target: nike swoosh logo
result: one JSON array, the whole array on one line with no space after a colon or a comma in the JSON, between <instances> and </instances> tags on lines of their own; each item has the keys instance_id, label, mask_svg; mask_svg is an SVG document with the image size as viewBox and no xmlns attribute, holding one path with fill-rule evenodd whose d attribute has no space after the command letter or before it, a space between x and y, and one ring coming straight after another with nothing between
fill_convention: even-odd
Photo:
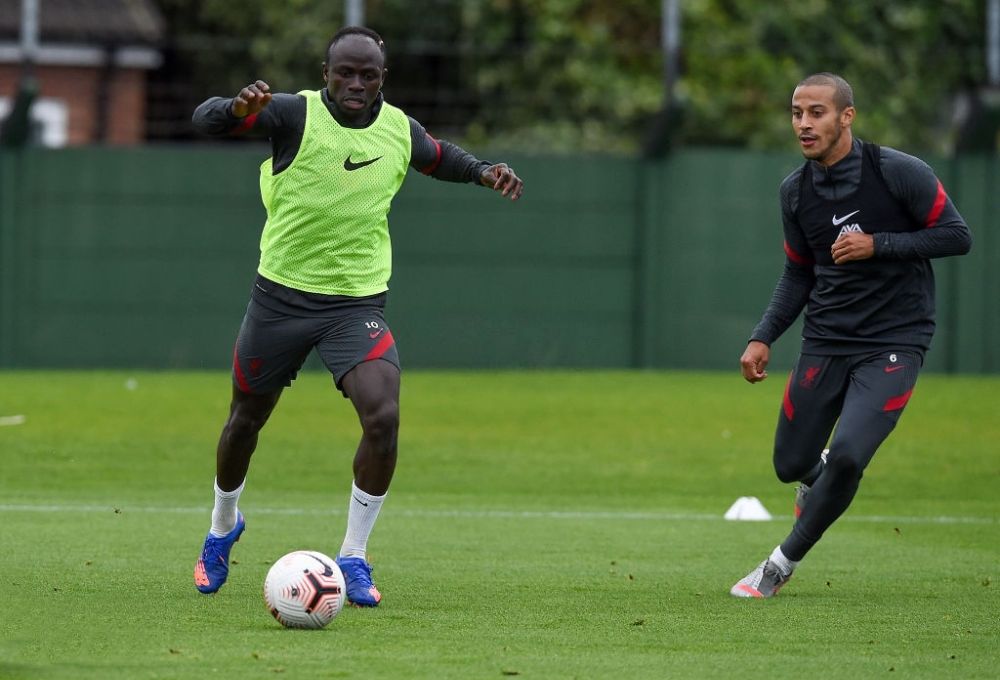
<instances>
[{"instance_id":1,"label":"nike swoosh logo","mask_svg":"<svg viewBox=\"0 0 1000 680\"><path fill-rule=\"evenodd\" d=\"M891 373L902 369L906 367L905 366L899 365L897 366L889 366L885 367L884 371L887 373Z\"/></svg>"},{"instance_id":2,"label":"nike swoosh logo","mask_svg":"<svg viewBox=\"0 0 1000 680\"><path fill-rule=\"evenodd\" d=\"M352 496L355 501L362 505L366 507L369 505L367 502L364 502L359 499L355 496Z\"/></svg>"},{"instance_id":3,"label":"nike swoosh logo","mask_svg":"<svg viewBox=\"0 0 1000 680\"><path fill-rule=\"evenodd\" d=\"M378 331L370 333L369 335L371 339L375 339L376 338L382 333L384 329Z\"/></svg>"},{"instance_id":4,"label":"nike swoosh logo","mask_svg":"<svg viewBox=\"0 0 1000 680\"><path fill-rule=\"evenodd\" d=\"M307 554L307 556L315 560L321 564L323 568L323 576L332 576L333 574L332 566L328 564L324 561L311 554Z\"/></svg>"},{"instance_id":5,"label":"nike swoosh logo","mask_svg":"<svg viewBox=\"0 0 1000 680\"><path fill-rule=\"evenodd\" d=\"M356 170L372 164L382 158L381 156L369 160L358 162L353 162L349 155L344 162L344 169L348 171Z\"/></svg>"},{"instance_id":6,"label":"nike swoosh logo","mask_svg":"<svg viewBox=\"0 0 1000 680\"><path fill-rule=\"evenodd\" d=\"M860 209L852 212L844 216L839 218L835 215L833 216L832 221L833 226L838 226L851 217L861 211Z\"/></svg>"}]
</instances>

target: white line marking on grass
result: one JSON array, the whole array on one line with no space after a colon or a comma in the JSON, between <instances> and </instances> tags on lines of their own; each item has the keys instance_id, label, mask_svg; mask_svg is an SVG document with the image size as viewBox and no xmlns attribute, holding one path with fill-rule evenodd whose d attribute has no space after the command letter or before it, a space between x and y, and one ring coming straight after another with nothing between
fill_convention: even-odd
<instances>
[{"instance_id":1,"label":"white line marking on grass","mask_svg":"<svg viewBox=\"0 0 1000 680\"><path fill-rule=\"evenodd\" d=\"M391 514L420 518L511 519L600 520L675 521L726 521L722 514L673 512L575 511L536 511L460 509L452 510L417 509L392 509ZM211 507L181 506L177 507L114 505L0 504L0 512L71 513L86 513L125 512L164 514L210 514ZM959 524L990 525L1000 523L1000 518L994 517L959 516L887 516L883 515L861 516L847 515L838 520L848 522L924 524ZM256 514L334 516L345 515L345 511L333 509L247 507L248 511ZM792 516L775 515L772 521L791 521Z\"/></svg>"},{"instance_id":2,"label":"white line marking on grass","mask_svg":"<svg viewBox=\"0 0 1000 680\"><path fill-rule=\"evenodd\" d=\"M0 426L11 426L23 424L26 420L26 416L22 415L12 415L8 416L0 416Z\"/></svg>"}]
</instances>

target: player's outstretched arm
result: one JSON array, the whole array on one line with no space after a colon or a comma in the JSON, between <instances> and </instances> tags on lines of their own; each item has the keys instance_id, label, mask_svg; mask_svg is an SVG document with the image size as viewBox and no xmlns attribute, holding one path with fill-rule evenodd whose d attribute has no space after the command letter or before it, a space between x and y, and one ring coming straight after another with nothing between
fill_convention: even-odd
<instances>
[{"instance_id":1,"label":"player's outstretched arm","mask_svg":"<svg viewBox=\"0 0 1000 680\"><path fill-rule=\"evenodd\" d=\"M523 182L506 163L498 163L485 168L480 175L480 184L489 187L514 201L520 197L523 191Z\"/></svg>"},{"instance_id":2,"label":"player's outstretched arm","mask_svg":"<svg viewBox=\"0 0 1000 680\"><path fill-rule=\"evenodd\" d=\"M241 89L239 93L233 98L230 111L236 118L242 118L259 113L271 102L272 96L270 89L267 83L261 80L256 80L255 82Z\"/></svg>"}]
</instances>

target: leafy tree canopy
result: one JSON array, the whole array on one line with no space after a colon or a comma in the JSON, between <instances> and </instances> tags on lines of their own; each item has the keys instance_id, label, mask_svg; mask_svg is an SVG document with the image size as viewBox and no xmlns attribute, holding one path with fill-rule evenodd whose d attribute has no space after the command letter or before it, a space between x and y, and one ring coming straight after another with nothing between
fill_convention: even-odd
<instances>
[{"instance_id":1,"label":"leafy tree canopy","mask_svg":"<svg viewBox=\"0 0 1000 680\"><path fill-rule=\"evenodd\" d=\"M387 97L438 134L474 145L549 151L637 152L665 101L659 0L368 0L365 22L384 36L388 50ZM681 115L670 119L675 142L732 145L784 150L794 145L786 113L792 89L801 78L816 71L836 71L855 86L858 135L887 145L918 150L945 150L952 140L952 108L957 95L977 89L984 81L985 10L983 0L799 0L794 3L763 3L758 0L682 0L680 75L673 96ZM343 3L329 0L160 0L172 32L175 77L188 79L189 108L209 94L232 95L245 83L261 77L281 91L321 87L320 70L329 38L343 23Z\"/></svg>"}]
</instances>

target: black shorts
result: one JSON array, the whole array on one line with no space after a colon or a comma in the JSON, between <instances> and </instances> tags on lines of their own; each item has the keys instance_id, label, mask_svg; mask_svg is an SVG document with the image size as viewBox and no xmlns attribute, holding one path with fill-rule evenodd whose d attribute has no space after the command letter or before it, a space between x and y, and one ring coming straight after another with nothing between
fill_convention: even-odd
<instances>
[{"instance_id":1,"label":"black shorts","mask_svg":"<svg viewBox=\"0 0 1000 680\"><path fill-rule=\"evenodd\" d=\"M258 394L272 393L291 384L313 347L333 377L337 388L342 391L342 379L352 368L365 361L381 359L400 367L397 349L391 332L384 319L386 293L360 298L304 293L271 281L258 274L234 349L233 382L242 392Z\"/></svg>"}]
</instances>

